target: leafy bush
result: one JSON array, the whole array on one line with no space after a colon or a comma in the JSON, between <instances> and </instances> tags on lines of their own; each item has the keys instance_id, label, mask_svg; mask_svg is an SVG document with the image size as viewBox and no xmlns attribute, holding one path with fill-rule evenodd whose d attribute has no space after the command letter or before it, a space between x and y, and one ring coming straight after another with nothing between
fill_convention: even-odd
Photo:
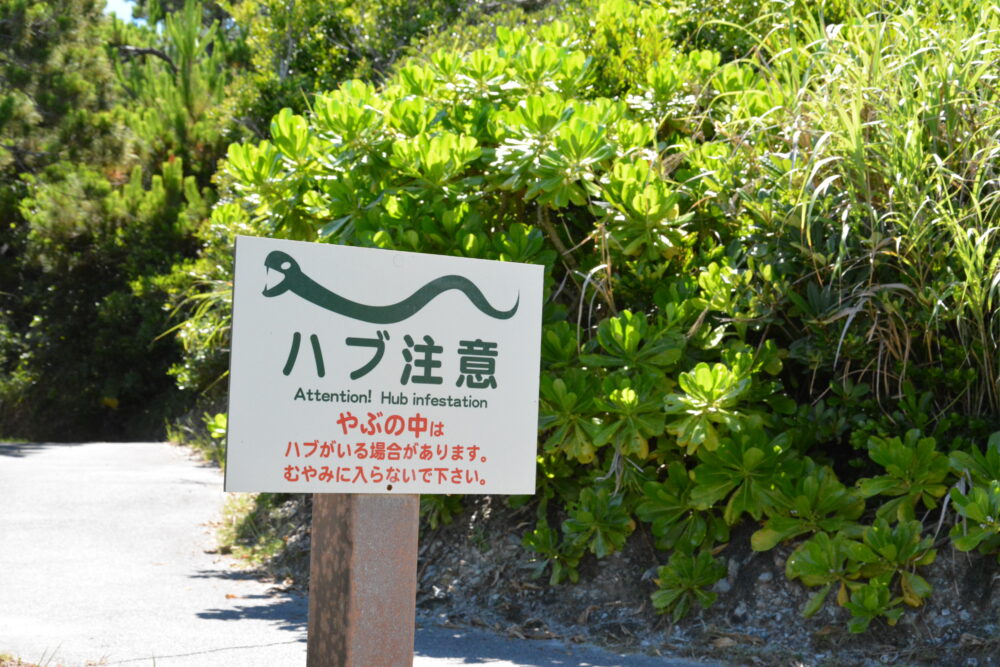
<instances>
[{"instance_id":1,"label":"leafy bush","mask_svg":"<svg viewBox=\"0 0 1000 667\"><path fill-rule=\"evenodd\" d=\"M551 564L553 581L577 576L576 565L587 550L600 558L623 547L643 497L641 516L655 522L664 544L713 545L745 511L758 518L770 502L769 475L796 462L797 452L774 438L773 408L795 411L775 375L782 371L781 349L748 328L723 321L743 304L734 289L747 289L741 273L730 264L739 258L694 224L700 178L685 183L662 179L665 140L688 141L696 129L680 123L658 141L659 113L677 114L685 109L669 107L668 78L678 94L708 90L718 58L701 51L657 66L653 80L636 80L623 65L652 57L623 45L605 48L624 18L661 36L649 48L668 53L663 10L622 3L602 5L597 27L583 38L599 40L605 50L582 51L570 46L579 27L556 21L539 28L540 42L521 29L498 29L495 45L467 54L444 50L404 63L381 91L355 80L317 99L308 117L284 111L274 117L269 141L231 146L227 167L233 191L254 204L246 210L258 230L280 236L544 264L547 269L541 426L548 456L543 459L542 493L564 517L560 536L544 513L525 541ZM656 471L666 464L680 502L692 504L700 519L678 532L668 523L670 494ZM624 90L651 102L632 105L599 95L599 90Z\"/></svg>"},{"instance_id":2,"label":"leafy bush","mask_svg":"<svg viewBox=\"0 0 1000 667\"><path fill-rule=\"evenodd\" d=\"M652 594L652 600L654 607L663 613L670 613L674 622L685 616L696 600L704 609L710 606L717 597L716 593L704 590L726 575L726 567L708 552L700 551L695 555L679 552L673 553L668 564L658 569L658 582L659 590Z\"/></svg>"},{"instance_id":3,"label":"leafy bush","mask_svg":"<svg viewBox=\"0 0 1000 667\"><path fill-rule=\"evenodd\" d=\"M883 616L892 624L896 623L904 611L896 606L903 602L914 607L920 606L931 591L931 585L915 571L917 567L929 565L937 556L930 537L922 537L922 527L919 521L906 521L891 525L884 519L878 519L874 525L865 528L858 539L852 539L842 532L832 536L823 531L799 546L786 561L786 572L789 578L799 578L807 586L821 586L820 590L812 596L803 611L803 615L811 616L819 610L834 585L838 587L837 602L853 614L848 628L853 632L864 631L873 619ZM893 590L898 585L899 595L893 597Z\"/></svg>"},{"instance_id":4,"label":"leafy bush","mask_svg":"<svg viewBox=\"0 0 1000 667\"><path fill-rule=\"evenodd\" d=\"M932 593L919 571L937 557L920 521L952 491L962 522L951 532L957 548L997 551L995 442L983 455L977 448L997 427L996 236L992 223L997 96L982 49L997 46L1000 16L970 3L956 2L949 22L935 3L727 3L725 20L694 29L681 10L700 4L615 1L569 7L560 20L540 20L529 29L505 22L478 34L477 48L430 48L398 63L380 87L355 79L316 97L308 113L277 112L265 141L231 144L221 177L225 202L214 210L215 233L203 256L221 258L232 229L305 240L541 264L545 267L537 523L522 539L552 583L579 578L581 561L622 550L641 520L668 556L653 603L676 619L715 598L707 588L726 572L715 557L739 522L756 523L752 546L760 551L795 542L785 574L817 589L805 614L818 612L833 590L859 632L878 619L893 623ZM191 337L182 377L208 377L226 337L225 270L218 270L208 291L187 294L206 306L180 328Z\"/></svg>"}]
</instances>

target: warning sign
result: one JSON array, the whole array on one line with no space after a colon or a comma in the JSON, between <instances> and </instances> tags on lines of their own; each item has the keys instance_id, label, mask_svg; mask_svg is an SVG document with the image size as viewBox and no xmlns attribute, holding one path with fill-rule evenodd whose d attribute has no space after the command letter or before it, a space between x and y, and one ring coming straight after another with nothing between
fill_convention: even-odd
<instances>
[{"instance_id":1,"label":"warning sign","mask_svg":"<svg viewBox=\"0 0 1000 667\"><path fill-rule=\"evenodd\" d=\"M534 493L542 281L542 266L259 238L237 238L230 382L226 490L319 493L451 493L519 494Z\"/></svg>"}]
</instances>

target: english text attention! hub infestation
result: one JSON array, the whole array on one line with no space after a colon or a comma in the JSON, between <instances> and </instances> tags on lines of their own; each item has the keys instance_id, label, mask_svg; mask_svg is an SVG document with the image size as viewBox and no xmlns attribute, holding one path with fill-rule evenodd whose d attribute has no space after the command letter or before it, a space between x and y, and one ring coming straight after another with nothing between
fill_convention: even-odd
<instances>
[{"instance_id":1,"label":"english text attention! hub infestation","mask_svg":"<svg viewBox=\"0 0 1000 667\"><path fill-rule=\"evenodd\" d=\"M382 391L380 398L382 404L464 408L488 408L488 400L474 398L468 395L460 396L433 396L429 393L421 394L414 393L409 397L402 392L395 393ZM292 400L300 400L310 402L323 402L353 404L372 404L372 390L360 393L344 390L332 392L315 389L304 389L299 386Z\"/></svg>"}]
</instances>

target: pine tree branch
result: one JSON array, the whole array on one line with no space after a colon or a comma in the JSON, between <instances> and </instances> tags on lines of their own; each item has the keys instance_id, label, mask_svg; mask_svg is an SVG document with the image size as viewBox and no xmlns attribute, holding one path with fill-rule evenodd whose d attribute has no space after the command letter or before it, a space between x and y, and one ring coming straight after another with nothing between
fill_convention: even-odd
<instances>
[{"instance_id":1,"label":"pine tree branch","mask_svg":"<svg viewBox=\"0 0 1000 667\"><path fill-rule=\"evenodd\" d=\"M145 48L126 45L118 45L117 48L119 56L122 60L128 61L135 57L140 56L151 55L162 59L170 68L173 75L177 76L178 70L172 59L163 50L152 48Z\"/></svg>"}]
</instances>

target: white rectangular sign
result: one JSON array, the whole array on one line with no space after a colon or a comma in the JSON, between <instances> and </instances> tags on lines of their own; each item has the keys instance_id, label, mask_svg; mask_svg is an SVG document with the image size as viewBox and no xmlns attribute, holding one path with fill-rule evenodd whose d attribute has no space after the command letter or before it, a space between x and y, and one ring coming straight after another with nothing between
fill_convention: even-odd
<instances>
[{"instance_id":1,"label":"white rectangular sign","mask_svg":"<svg viewBox=\"0 0 1000 667\"><path fill-rule=\"evenodd\" d=\"M531 494L535 487L542 282L542 266L240 236L236 244L226 478L226 491L459 494Z\"/></svg>"}]
</instances>

